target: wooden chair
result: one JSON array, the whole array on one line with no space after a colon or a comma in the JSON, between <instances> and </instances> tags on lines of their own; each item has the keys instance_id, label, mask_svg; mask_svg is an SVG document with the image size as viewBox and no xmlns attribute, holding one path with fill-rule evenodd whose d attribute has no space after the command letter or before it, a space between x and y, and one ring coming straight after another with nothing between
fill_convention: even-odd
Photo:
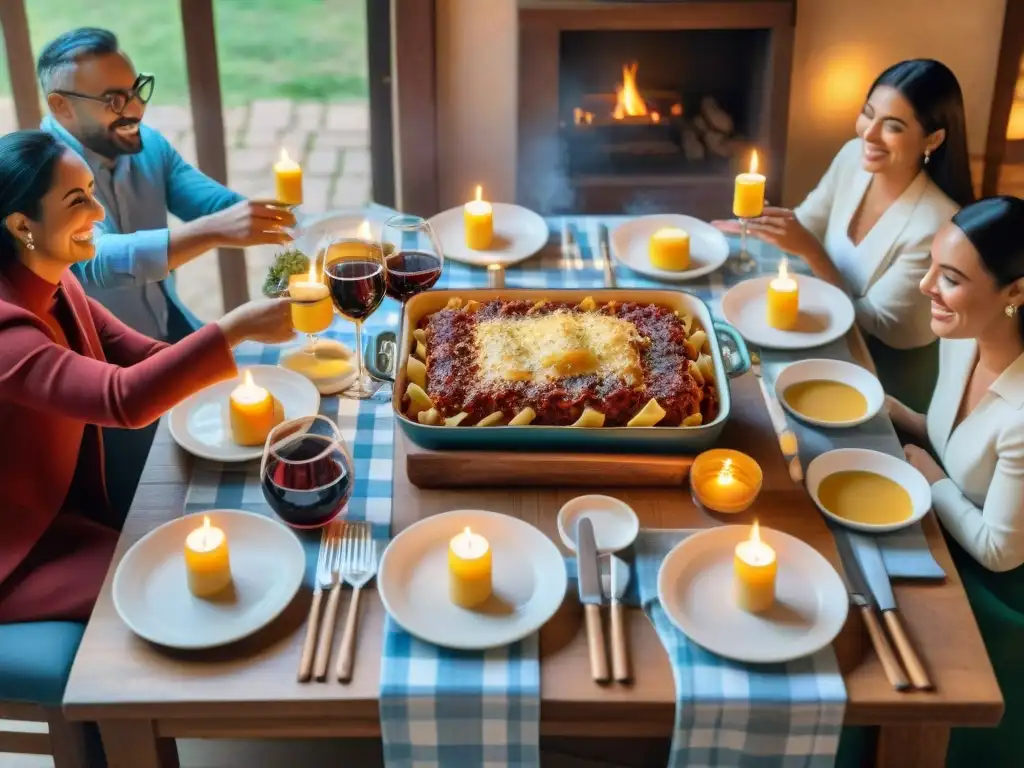
<instances>
[{"instance_id":1,"label":"wooden chair","mask_svg":"<svg viewBox=\"0 0 1024 768\"><path fill-rule=\"evenodd\" d=\"M71 723L65 720L60 707L51 707L34 704L0 702L0 753L47 755L53 756L55 768L91 768L86 747L85 725L78 723ZM34 732L4 730L4 721L12 720L47 723L48 732Z\"/></svg>"}]
</instances>

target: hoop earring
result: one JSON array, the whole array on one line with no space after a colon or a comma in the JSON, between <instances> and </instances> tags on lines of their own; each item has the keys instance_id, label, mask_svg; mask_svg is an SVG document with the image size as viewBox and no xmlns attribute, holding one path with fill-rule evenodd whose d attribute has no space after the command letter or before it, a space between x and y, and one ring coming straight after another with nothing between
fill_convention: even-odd
<instances>
[{"instance_id":1,"label":"hoop earring","mask_svg":"<svg viewBox=\"0 0 1024 768\"><path fill-rule=\"evenodd\" d=\"M1007 304L1004 310L1006 316L1011 318L1015 316L1018 310L1018 306L1011 304Z\"/></svg>"},{"instance_id":2,"label":"hoop earring","mask_svg":"<svg viewBox=\"0 0 1024 768\"><path fill-rule=\"evenodd\" d=\"M926 150L924 154L924 164L926 165L928 164L930 160L931 152L930 150Z\"/></svg>"},{"instance_id":3,"label":"hoop earring","mask_svg":"<svg viewBox=\"0 0 1024 768\"><path fill-rule=\"evenodd\" d=\"M34 240L33 242L33 236L31 232L27 233L26 241L25 245L28 250L35 250Z\"/></svg>"}]
</instances>

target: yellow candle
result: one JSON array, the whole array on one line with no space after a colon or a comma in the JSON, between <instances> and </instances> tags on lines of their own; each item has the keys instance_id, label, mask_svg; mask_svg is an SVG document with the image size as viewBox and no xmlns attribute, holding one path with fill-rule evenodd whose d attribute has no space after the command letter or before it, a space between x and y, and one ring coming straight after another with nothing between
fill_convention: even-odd
<instances>
[{"instance_id":1,"label":"yellow candle","mask_svg":"<svg viewBox=\"0 0 1024 768\"><path fill-rule=\"evenodd\" d=\"M262 445L267 436L276 423L275 405L274 400L266 389L255 384L250 371L246 370L241 384L230 393L229 404L230 426L234 441L241 446Z\"/></svg>"},{"instance_id":2,"label":"yellow candle","mask_svg":"<svg viewBox=\"0 0 1024 768\"><path fill-rule=\"evenodd\" d=\"M490 247L493 237L493 217L491 204L482 199L482 187L478 185L476 189L476 199L466 203L464 209L465 238L467 247L474 250L486 250Z\"/></svg>"},{"instance_id":3,"label":"yellow candle","mask_svg":"<svg viewBox=\"0 0 1024 768\"><path fill-rule=\"evenodd\" d=\"M675 227L664 227L654 232L649 241L649 256L652 266L659 269L677 271L685 270L689 266L690 258L690 238L688 232Z\"/></svg>"},{"instance_id":4,"label":"yellow candle","mask_svg":"<svg viewBox=\"0 0 1024 768\"><path fill-rule=\"evenodd\" d=\"M316 263L312 261L308 275L292 275L289 280L289 294L292 300L291 307L292 324L296 331L309 334L315 334L327 330L333 319L333 307L327 286L323 284L316 270Z\"/></svg>"},{"instance_id":5,"label":"yellow candle","mask_svg":"<svg viewBox=\"0 0 1024 768\"><path fill-rule=\"evenodd\" d=\"M184 552L188 587L193 594L198 597L210 596L226 588L232 582L227 537L222 530L211 525L208 516L204 516L203 525L189 533L185 542Z\"/></svg>"},{"instance_id":6,"label":"yellow candle","mask_svg":"<svg viewBox=\"0 0 1024 768\"><path fill-rule=\"evenodd\" d=\"M749 612L761 612L771 607L775 599L775 584L777 569L776 553L769 545L761 541L758 524L755 519L749 540L737 544L734 557L735 590L736 600L740 608Z\"/></svg>"},{"instance_id":7,"label":"yellow candle","mask_svg":"<svg viewBox=\"0 0 1024 768\"><path fill-rule=\"evenodd\" d=\"M448 552L450 596L453 603L464 608L472 608L484 602L490 597L492 590L491 552L489 542L481 535L472 533L468 526L463 532L451 539Z\"/></svg>"},{"instance_id":8,"label":"yellow candle","mask_svg":"<svg viewBox=\"0 0 1024 768\"><path fill-rule=\"evenodd\" d=\"M768 325L776 329L785 330L792 329L797 323L799 312L799 287L797 282L788 272L788 263L785 256L780 262L778 276L771 280L768 287L766 309Z\"/></svg>"},{"instance_id":9,"label":"yellow candle","mask_svg":"<svg viewBox=\"0 0 1024 768\"><path fill-rule=\"evenodd\" d=\"M286 150L282 148L279 160L273 166L275 178L276 201L286 205L301 205L303 201L302 170L298 163L291 159Z\"/></svg>"},{"instance_id":10,"label":"yellow candle","mask_svg":"<svg viewBox=\"0 0 1024 768\"><path fill-rule=\"evenodd\" d=\"M729 449L712 449L701 454L695 459L690 471L690 483L697 501L706 508L719 513L735 513L743 511L751 505L760 491L763 475L756 461L748 455Z\"/></svg>"},{"instance_id":11,"label":"yellow candle","mask_svg":"<svg viewBox=\"0 0 1024 768\"><path fill-rule=\"evenodd\" d=\"M758 163L757 151L753 151L751 161L750 172L740 174L736 177L734 194L733 215L739 218L755 218L763 214L766 177L757 173Z\"/></svg>"}]
</instances>

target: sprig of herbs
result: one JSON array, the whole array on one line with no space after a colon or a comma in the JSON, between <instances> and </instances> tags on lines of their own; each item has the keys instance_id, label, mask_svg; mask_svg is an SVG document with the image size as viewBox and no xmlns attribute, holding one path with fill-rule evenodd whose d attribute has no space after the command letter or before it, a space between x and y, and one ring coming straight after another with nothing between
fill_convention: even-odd
<instances>
[{"instance_id":1,"label":"sprig of herbs","mask_svg":"<svg viewBox=\"0 0 1024 768\"><path fill-rule=\"evenodd\" d=\"M310 260L306 255L297 250L289 249L278 254L269 270L263 286L263 294L268 297L277 297L287 290L290 276L308 272L310 265Z\"/></svg>"}]
</instances>

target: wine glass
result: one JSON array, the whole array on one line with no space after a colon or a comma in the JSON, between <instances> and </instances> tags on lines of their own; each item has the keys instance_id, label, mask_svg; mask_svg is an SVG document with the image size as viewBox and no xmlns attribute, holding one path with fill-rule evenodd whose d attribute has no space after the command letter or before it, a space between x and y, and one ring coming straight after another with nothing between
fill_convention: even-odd
<instances>
[{"instance_id":1,"label":"wine glass","mask_svg":"<svg viewBox=\"0 0 1024 768\"><path fill-rule=\"evenodd\" d=\"M401 303L399 326L399 346L404 328L405 303L414 296L433 287L441 276L444 260L443 252L438 239L431 225L421 217L407 214L400 214L387 219L382 232L382 246L384 254L386 294Z\"/></svg>"},{"instance_id":2,"label":"wine glass","mask_svg":"<svg viewBox=\"0 0 1024 768\"><path fill-rule=\"evenodd\" d=\"M325 416L318 415L289 420L278 425L269 434L264 448L260 474L262 491L268 504L285 523L292 527L302 529L316 528L330 523L341 512L351 495L355 481L354 463L338 427Z\"/></svg>"},{"instance_id":3,"label":"wine glass","mask_svg":"<svg viewBox=\"0 0 1024 768\"><path fill-rule=\"evenodd\" d=\"M373 396L375 389L365 369L362 344L362 324L379 306L385 296L385 284L383 250L380 244L357 238L330 236L321 244L319 251L322 259L325 278L332 300L339 313L355 324L355 354L357 365L355 381L351 387L342 392L341 396L354 399L367 399Z\"/></svg>"}]
</instances>

